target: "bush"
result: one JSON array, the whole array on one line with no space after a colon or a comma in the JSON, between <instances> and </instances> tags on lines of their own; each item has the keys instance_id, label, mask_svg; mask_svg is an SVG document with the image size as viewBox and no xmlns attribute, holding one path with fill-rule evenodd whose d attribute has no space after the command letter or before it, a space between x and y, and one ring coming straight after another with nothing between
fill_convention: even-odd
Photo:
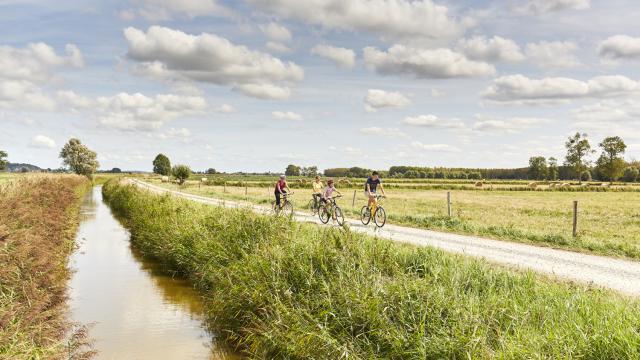
<instances>
[{"instance_id":1,"label":"bush","mask_svg":"<svg viewBox=\"0 0 640 360\"><path fill-rule=\"evenodd\" d=\"M172 169L171 173L173 177L175 177L179 184L182 184L190 177L191 173L191 169L186 165L175 165Z\"/></svg>"},{"instance_id":2,"label":"bush","mask_svg":"<svg viewBox=\"0 0 640 360\"><path fill-rule=\"evenodd\" d=\"M640 175L640 170L637 169L639 168L633 167L627 167L624 171L623 180L626 182L636 182L638 178Z\"/></svg>"}]
</instances>

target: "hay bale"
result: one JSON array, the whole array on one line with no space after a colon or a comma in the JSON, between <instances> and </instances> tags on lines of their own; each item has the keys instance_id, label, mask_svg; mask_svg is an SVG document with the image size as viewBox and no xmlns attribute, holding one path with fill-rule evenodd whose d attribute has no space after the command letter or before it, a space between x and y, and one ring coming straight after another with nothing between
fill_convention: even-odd
<instances>
[{"instance_id":1,"label":"hay bale","mask_svg":"<svg viewBox=\"0 0 640 360\"><path fill-rule=\"evenodd\" d=\"M167 176L162 176L161 178L161 182L163 182L164 183L169 182L169 177Z\"/></svg>"},{"instance_id":2,"label":"hay bale","mask_svg":"<svg viewBox=\"0 0 640 360\"><path fill-rule=\"evenodd\" d=\"M560 188L570 188L570 184L568 183L562 183L560 186Z\"/></svg>"},{"instance_id":3,"label":"hay bale","mask_svg":"<svg viewBox=\"0 0 640 360\"><path fill-rule=\"evenodd\" d=\"M536 189L538 185L538 183L536 182L530 182L528 185L528 187L532 189Z\"/></svg>"},{"instance_id":4,"label":"hay bale","mask_svg":"<svg viewBox=\"0 0 640 360\"><path fill-rule=\"evenodd\" d=\"M483 187L483 183L482 181L479 181L475 182L474 186L477 188L481 188Z\"/></svg>"}]
</instances>

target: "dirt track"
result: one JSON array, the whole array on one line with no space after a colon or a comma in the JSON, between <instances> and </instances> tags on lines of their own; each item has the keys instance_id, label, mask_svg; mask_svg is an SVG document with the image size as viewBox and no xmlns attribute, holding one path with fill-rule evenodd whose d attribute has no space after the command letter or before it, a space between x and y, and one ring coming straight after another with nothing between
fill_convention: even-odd
<instances>
[{"instance_id":1,"label":"dirt track","mask_svg":"<svg viewBox=\"0 0 640 360\"><path fill-rule=\"evenodd\" d=\"M346 220L352 230L395 241L421 246L432 246L449 252L458 253L485 259L491 262L534 271L541 273L579 282L592 284L612 289L629 295L640 296L640 262L631 261L530 245L469 236L459 235L387 224L383 229L377 229L374 225L364 226L358 220ZM136 185L157 193L168 193L198 202L220 206L249 208L262 213L271 211L265 207L204 197L180 192L163 188L137 180L131 179ZM296 211L295 218L299 221L319 223L318 217Z\"/></svg>"}]
</instances>

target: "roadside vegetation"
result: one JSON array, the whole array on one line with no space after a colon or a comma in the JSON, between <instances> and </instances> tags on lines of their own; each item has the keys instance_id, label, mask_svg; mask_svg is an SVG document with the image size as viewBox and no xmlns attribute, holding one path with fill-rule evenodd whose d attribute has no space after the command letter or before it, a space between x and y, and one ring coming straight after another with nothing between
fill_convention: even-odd
<instances>
[{"instance_id":1,"label":"roadside vegetation","mask_svg":"<svg viewBox=\"0 0 640 360\"><path fill-rule=\"evenodd\" d=\"M0 186L0 359L81 359L90 357L92 352L88 351L85 328L72 326L67 319L66 288L70 273L67 266L68 259L74 248L74 238L78 220L78 212L82 197L90 185L85 177L70 175L24 177Z\"/></svg>"},{"instance_id":2,"label":"roadside vegetation","mask_svg":"<svg viewBox=\"0 0 640 360\"><path fill-rule=\"evenodd\" d=\"M640 326L640 306L634 301L603 290L557 282L529 273L515 273L478 260L449 254L430 248L415 248L350 232L346 229L325 228L257 214L248 211L217 208L166 196L154 195L134 187L111 181L102 188L106 201L131 232L134 245L190 278L205 294L210 322L217 332L249 356L260 358L410 358L431 359L554 358L623 359L640 357L637 330Z\"/></svg>"}]
</instances>

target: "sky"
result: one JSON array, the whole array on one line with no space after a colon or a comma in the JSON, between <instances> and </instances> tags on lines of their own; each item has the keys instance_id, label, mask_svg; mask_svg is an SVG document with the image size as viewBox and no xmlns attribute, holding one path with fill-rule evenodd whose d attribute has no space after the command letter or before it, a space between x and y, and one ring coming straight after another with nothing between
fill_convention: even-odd
<instances>
[{"instance_id":1,"label":"sky","mask_svg":"<svg viewBox=\"0 0 640 360\"><path fill-rule=\"evenodd\" d=\"M45 168L60 168L59 149L73 136L98 153L101 169L151 170L153 157L160 153L195 170L244 171L248 172L283 171L287 164L324 168L357 166L382 170L394 165L465 167L526 167L530 155L563 158L565 138L577 131L587 133L594 147L606 136L621 136L628 145L626 158L640 158L640 27L640 2L629 0L507 0L486 1L378 0L197 0L35 1L0 0L0 149L9 152L9 161L30 163Z\"/></svg>"}]
</instances>

